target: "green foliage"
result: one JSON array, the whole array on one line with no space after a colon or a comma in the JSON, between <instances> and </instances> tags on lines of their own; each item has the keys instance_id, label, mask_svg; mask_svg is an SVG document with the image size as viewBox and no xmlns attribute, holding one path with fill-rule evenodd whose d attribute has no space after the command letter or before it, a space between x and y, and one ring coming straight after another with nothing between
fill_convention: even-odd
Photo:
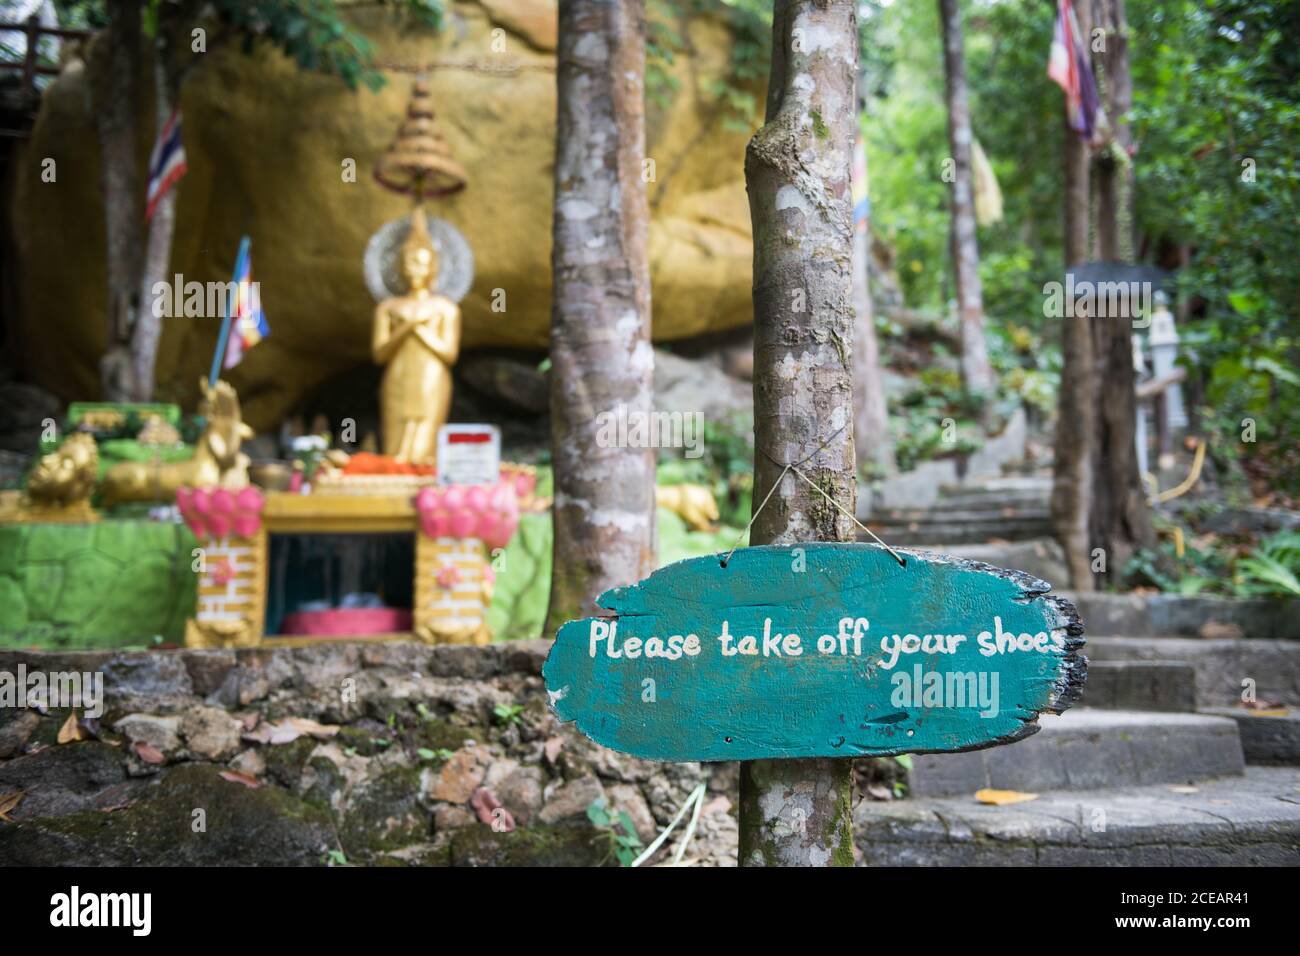
<instances>
[{"instance_id":1,"label":"green foliage","mask_svg":"<svg viewBox=\"0 0 1300 956\"><path fill-rule=\"evenodd\" d=\"M1190 262L1179 274L1180 293L1196 297L1197 311L1183 335L1193 373L1204 381L1209 433L1249 454L1261 454L1272 442L1293 440L1300 423L1300 380L1295 373L1300 342L1300 256L1300 160L1294 146L1300 139L1300 59L1295 38L1300 31L1300 6L1259 0L1140 0L1129 10L1140 55L1134 57L1134 128L1141 147L1136 162L1140 221L1147 232L1190 249ZM1238 445L1243 417L1256 421L1259 445ZM1300 487L1300 475L1279 475L1292 488Z\"/></svg>"},{"instance_id":2,"label":"green foliage","mask_svg":"<svg viewBox=\"0 0 1300 956\"><path fill-rule=\"evenodd\" d=\"M621 867L630 867L642 850L642 844L630 815L624 810L611 810L603 797L592 802L587 809L587 817L599 832L597 839L606 843L607 847L606 859L616 859Z\"/></svg>"},{"instance_id":3,"label":"green foliage","mask_svg":"<svg viewBox=\"0 0 1300 956\"><path fill-rule=\"evenodd\" d=\"M338 76L351 90L363 85L372 90L380 89L386 82L374 63L371 44L361 33L347 25L335 0L214 0L212 6L219 20L238 34L245 52L250 52L258 42L265 42L275 46L296 62L300 68ZM385 4L420 26L436 30L441 28L443 9L442 0L403 0Z\"/></svg>"},{"instance_id":4,"label":"green foliage","mask_svg":"<svg viewBox=\"0 0 1300 956\"><path fill-rule=\"evenodd\" d=\"M211 16L228 36L239 41L246 54L263 42L277 48L303 68L339 77L351 90L365 86L374 91L384 86L385 79L374 62L372 46L362 33L348 25L341 11L348 4L331 0L146 0L142 14L146 32L154 36L165 22L187 34L192 26ZM440 31L445 13L444 0L378 0L413 28ZM55 0L60 23L68 27L98 29L108 24L107 0Z\"/></svg>"},{"instance_id":5,"label":"green foliage","mask_svg":"<svg viewBox=\"0 0 1300 956\"><path fill-rule=\"evenodd\" d=\"M1242 592L1254 595L1300 597L1300 531L1283 531L1265 539L1251 555L1238 561L1236 566L1238 587Z\"/></svg>"},{"instance_id":6,"label":"green foliage","mask_svg":"<svg viewBox=\"0 0 1300 956\"><path fill-rule=\"evenodd\" d=\"M508 726L517 724L521 721L524 708L522 705L510 704L499 704L495 706L493 711L494 715L501 724Z\"/></svg>"},{"instance_id":7,"label":"green foliage","mask_svg":"<svg viewBox=\"0 0 1300 956\"><path fill-rule=\"evenodd\" d=\"M1254 597L1300 597L1300 532L1288 530L1275 533L1254 545L1225 542L1212 535L1194 539L1184 532L1184 547L1179 555L1172 535L1162 539L1156 547L1138 551L1124 570L1124 577L1132 583L1156 587L1163 591L1186 596L1209 594L1241 598ZM1169 532L1175 527L1169 520L1156 517L1158 530Z\"/></svg>"},{"instance_id":8,"label":"green foliage","mask_svg":"<svg viewBox=\"0 0 1300 956\"><path fill-rule=\"evenodd\" d=\"M899 467L908 471L924 460L976 451L983 443L983 430L977 423L981 408L963 392L959 375L955 369L935 364L921 370L916 384L890 408L890 426Z\"/></svg>"}]
</instances>

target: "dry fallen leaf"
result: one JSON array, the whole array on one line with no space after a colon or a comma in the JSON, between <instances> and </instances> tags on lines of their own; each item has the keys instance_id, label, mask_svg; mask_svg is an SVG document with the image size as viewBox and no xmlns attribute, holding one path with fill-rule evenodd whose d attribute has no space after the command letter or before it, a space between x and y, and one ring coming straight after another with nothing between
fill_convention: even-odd
<instances>
[{"instance_id":1,"label":"dry fallen leaf","mask_svg":"<svg viewBox=\"0 0 1300 956\"><path fill-rule=\"evenodd\" d=\"M1015 804L1035 800L1039 795L1035 793L1029 793L1012 790L1002 790L985 788L976 792L975 798L978 802L989 805L1001 806Z\"/></svg>"},{"instance_id":2,"label":"dry fallen leaf","mask_svg":"<svg viewBox=\"0 0 1300 956\"><path fill-rule=\"evenodd\" d=\"M1199 792L1199 787L1188 785L1172 785L1167 788L1172 792L1180 794L1194 794Z\"/></svg>"},{"instance_id":3,"label":"dry fallen leaf","mask_svg":"<svg viewBox=\"0 0 1300 956\"><path fill-rule=\"evenodd\" d=\"M0 795L0 819L9 822L13 822L8 815L11 812L16 808L26 794L26 790L17 790L6 794Z\"/></svg>"},{"instance_id":4,"label":"dry fallen leaf","mask_svg":"<svg viewBox=\"0 0 1300 956\"><path fill-rule=\"evenodd\" d=\"M72 710L67 719L61 727L57 735L57 744L63 744L78 741L85 739L85 735L82 733L75 710Z\"/></svg>"},{"instance_id":5,"label":"dry fallen leaf","mask_svg":"<svg viewBox=\"0 0 1300 956\"><path fill-rule=\"evenodd\" d=\"M254 730L243 734L243 739L263 744L278 745L290 743L303 736L311 736L317 739L327 739L336 735L340 728L336 725L325 725L307 718L289 717L275 724L262 724Z\"/></svg>"},{"instance_id":6,"label":"dry fallen leaf","mask_svg":"<svg viewBox=\"0 0 1300 956\"><path fill-rule=\"evenodd\" d=\"M239 783L251 789L258 789L264 785L262 781L255 777L242 771L230 770L221 771L219 775L222 779L232 782Z\"/></svg>"},{"instance_id":7,"label":"dry fallen leaf","mask_svg":"<svg viewBox=\"0 0 1300 956\"><path fill-rule=\"evenodd\" d=\"M164 763L166 758L163 753L151 745L143 741L137 741L132 748L136 755L144 762L150 764L160 764Z\"/></svg>"},{"instance_id":8,"label":"dry fallen leaf","mask_svg":"<svg viewBox=\"0 0 1300 956\"><path fill-rule=\"evenodd\" d=\"M127 809L135 805L136 801L128 801L119 803L99 808L100 812L109 813Z\"/></svg>"},{"instance_id":9,"label":"dry fallen leaf","mask_svg":"<svg viewBox=\"0 0 1300 956\"><path fill-rule=\"evenodd\" d=\"M563 738L559 736L555 736L546 740L544 746L544 750L547 762L551 764L555 763L561 750L562 750L564 742Z\"/></svg>"}]
</instances>

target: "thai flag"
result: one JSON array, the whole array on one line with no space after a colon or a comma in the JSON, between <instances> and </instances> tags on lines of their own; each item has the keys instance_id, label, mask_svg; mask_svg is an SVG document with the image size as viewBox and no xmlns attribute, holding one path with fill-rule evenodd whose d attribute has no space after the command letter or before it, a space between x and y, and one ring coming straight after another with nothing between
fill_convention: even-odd
<instances>
[{"instance_id":1,"label":"thai flag","mask_svg":"<svg viewBox=\"0 0 1300 956\"><path fill-rule=\"evenodd\" d=\"M1070 126L1085 140L1090 140L1096 125L1099 102L1097 89L1086 47L1070 0L1058 0L1058 15L1050 51L1047 75L1065 91Z\"/></svg>"},{"instance_id":2,"label":"thai flag","mask_svg":"<svg viewBox=\"0 0 1300 956\"><path fill-rule=\"evenodd\" d=\"M158 203L165 194L187 171L187 163L181 137L181 118L179 109L174 111L162 128L150 158L147 194L146 221L151 220Z\"/></svg>"},{"instance_id":3,"label":"thai flag","mask_svg":"<svg viewBox=\"0 0 1300 956\"><path fill-rule=\"evenodd\" d=\"M246 351L270 334L270 328L261 305L259 287L252 279L250 254L246 238L241 246L233 278L234 288L229 308L231 324L223 366L228 369L238 364Z\"/></svg>"}]
</instances>

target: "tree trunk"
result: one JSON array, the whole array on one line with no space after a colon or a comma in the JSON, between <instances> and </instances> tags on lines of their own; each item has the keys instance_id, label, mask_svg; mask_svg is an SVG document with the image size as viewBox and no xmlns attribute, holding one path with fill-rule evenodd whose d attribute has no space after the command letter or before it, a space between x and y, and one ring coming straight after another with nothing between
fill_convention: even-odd
<instances>
[{"instance_id":1,"label":"tree trunk","mask_svg":"<svg viewBox=\"0 0 1300 956\"><path fill-rule=\"evenodd\" d=\"M1076 314L1062 316L1062 361L1054 451L1054 477L1051 501L1052 524L1065 556L1071 587L1077 590L1092 590L1094 586L1089 530L1090 499L1093 491L1092 451L1095 441L1096 368L1088 317ZM1064 236L1065 265L1067 272L1086 260L1089 237L1089 145L1069 126L1068 111L1063 108L1064 152L1065 161ZM1087 2L1075 8L1082 34L1087 37L1091 28Z\"/></svg>"},{"instance_id":2,"label":"tree trunk","mask_svg":"<svg viewBox=\"0 0 1300 956\"><path fill-rule=\"evenodd\" d=\"M162 330L162 319L155 312L153 291L155 284L170 279L169 269L175 221L176 200L179 186L175 185L160 199L149 225L140 284L139 307L131 342L134 394L136 401L148 402L154 398L156 357ZM176 97L168 76L166 42L160 35L155 52L154 78L156 119L154 137L155 143L171 114Z\"/></svg>"},{"instance_id":3,"label":"tree trunk","mask_svg":"<svg viewBox=\"0 0 1300 956\"><path fill-rule=\"evenodd\" d=\"M761 502L788 462L794 464L851 515L856 495L853 425L852 339L854 324L850 189L857 45L856 14L852 0L775 0L772 61L765 123L748 144L745 168L754 239L754 296L755 516L750 543L791 545L811 541L852 541L853 521L791 472L763 508ZM740 766L740 865L852 865L850 760L747 761Z\"/></svg>"},{"instance_id":4,"label":"tree trunk","mask_svg":"<svg viewBox=\"0 0 1300 956\"><path fill-rule=\"evenodd\" d=\"M103 94L96 108L97 128L101 149L101 169L106 225L106 247L107 299L105 352L101 362L101 393L105 401L129 401L134 391L131 381L133 373L129 342L136 311L141 243L141 211L138 192L136 121L141 20L141 8L138 0L122 0L108 5L109 23L100 40L103 59L94 74L103 78Z\"/></svg>"},{"instance_id":5,"label":"tree trunk","mask_svg":"<svg viewBox=\"0 0 1300 956\"><path fill-rule=\"evenodd\" d=\"M939 11L943 34L945 79L949 140L953 163L952 177L949 186L951 206L951 245L961 337L961 369L964 388L969 395L993 395L996 380L989 361L984 326L972 172L972 135L964 61L962 24L958 0L939 0Z\"/></svg>"},{"instance_id":6,"label":"tree trunk","mask_svg":"<svg viewBox=\"0 0 1300 956\"><path fill-rule=\"evenodd\" d=\"M891 473L897 468L888 425L888 411L877 337L874 322L874 310L870 290L870 219L862 223L855 223L853 238L853 297L855 317L853 354L854 422L856 458L859 476L868 471Z\"/></svg>"},{"instance_id":7,"label":"tree trunk","mask_svg":"<svg viewBox=\"0 0 1300 956\"><path fill-rule=\"evenodd\" d=\"M555 479L553 569L547 629L553 633L564 621L598 613L595 599L610 587L634 584L655 567L655 450L648 447L618 447L618 429L601 427L622 413L629 425L652 412L653 351L650 342L650 286L647 252L648 205L643 179L645 21L643 0L561 0L557 60L557 130L553 232L554 289L550 357L552 444Z\"/></svg>"},{"instance_id":8,"label":"tree trunk","mask_svg":"<svg viewBox=\"0 0 1300 956\"><path fill-rule=\"evenodd\" d=\"M1105 388L1099 397L1093 472L1093 498L1090 519L1091 545L1104 549L1107 575L1119 575L1136 549L1152 544L1153 535L1135 449L1137 405L1131 341L1133 315L1100 317L1090 321L1095 362ZM1132 169L1129 162L1118 160L1109 149L1097 162L1097 230L1103 262L1131 262L1133 245ZM1106 109L1116 143L1126 157L1132 136L1126 117L1132 101L1124 0L1099 0L1100 25L1107 29L1103 58Z\"/></svg>"}]
</instances>

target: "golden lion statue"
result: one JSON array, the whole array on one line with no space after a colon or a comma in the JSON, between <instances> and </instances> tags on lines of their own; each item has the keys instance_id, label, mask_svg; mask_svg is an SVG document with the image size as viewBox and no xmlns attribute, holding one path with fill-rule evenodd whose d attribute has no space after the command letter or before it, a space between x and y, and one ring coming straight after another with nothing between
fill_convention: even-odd
<instances>
[{"instance_id":1,"label":"golden lion statue","mask_svg":"<svg viewBox=\"0 0 1300 956\"><path fill-rule=\"evenodd\" d=\"M719 517L718 507L711 491L706 486L695 484L680 484L656 487L656 504L680 516L692 531L703 531L710 530Z\"/></svg>"},{"instance_id":2,"label":"golden lion statue","mask_svg":"<svg viewBox=\"0 0 1300 956\"><path fill-rule=\"evenodd\" d=\"M108 469L100 486L105 504L145 501L171 501L181 486L220 487L235 489L247 487L249 458L240 451L242 441L253 436L252 430L242 422L238 397L230 383L220 380L210 388L206 379L200 379L202 398L199 411L208 420L192 458L179 462L121 462Z\"/></svg>"},{"instance_id":3,"label":"golden lion statue","mask_svg":"<svg viewBox=\"0 0 1300 956\"><path fill-rule=\"evenodd\" d=\"M93 436L84 432L77 432L67 438L57 450L42 457L29 474L27 482L27 494L31 503L38 506L66 508L88 500L93 492L98 476L98 450Z\"/></svg>"}]
</instances>

